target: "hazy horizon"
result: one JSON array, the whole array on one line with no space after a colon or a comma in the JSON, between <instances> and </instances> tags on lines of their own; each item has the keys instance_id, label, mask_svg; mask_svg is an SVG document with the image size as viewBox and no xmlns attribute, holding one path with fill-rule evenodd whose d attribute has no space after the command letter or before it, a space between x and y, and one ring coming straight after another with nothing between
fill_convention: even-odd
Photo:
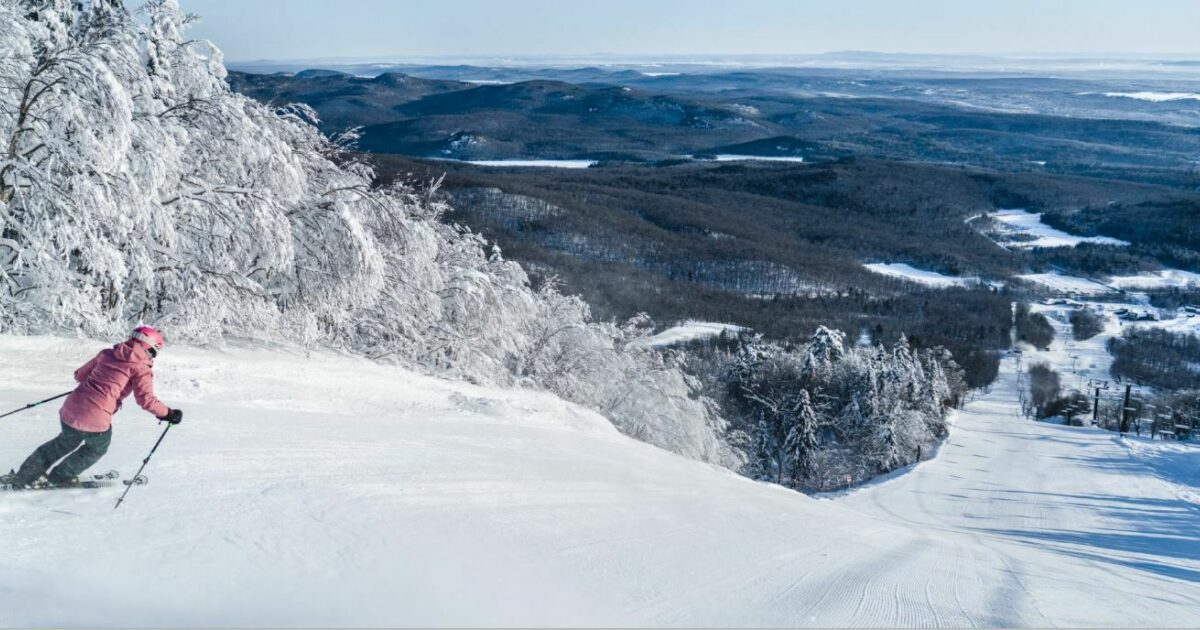
<instances>
[{"instance_id":1,"label":"hazy horizon","mask_svg":"<svg viewBox=\"0 0 1200 630\"><path fill-rule=\"evenodd\" d=\"M1117 0L1060 0L1051 4L1034 0L1011 0L1001 3L967 3L945 0L898 3L887 0L859 0L851 4L789 0L745 0L736 4L714 0L694 0L688 4L610 0L602 3L556 2L549 0L456 0L436 3L417 0L295 0L286 4L257 0L180 0L183 9L205 18L192 29L192 36L213 40L231 62L263 61L542 57L668 57L803 56L875 50L890 55L1021 56L1200 56L1193 25L1200 24L1200 4L1186 0L1148 0L1134 4Z\"/></svg>"},{"instance_id":2,"label":"hazy horizon","mask_svg":"<svg viewBox=\"0 0 1200 630\"><path fill-rule=\"evenodd\" d=\"M583 53L541 53L411 54L348 55L299 57L225 58L230 63L265 62L290 63L312 61L326 61L350 64L359 63L388 62L401 64L411 61L440 60L506 60L568 61L590 59L629 62L650 62L656 59L681 62L702 60L735 59L758 59L769 60L843 58L860 55L896 59L916 59L1047 60L1105 60L1200 59L1200 52L1171 52L1149 51L1127 52L1047 52L1043 51L963 52L947 53L844 49L805 53L731 53L718 51L707 53L659 53L649 52L632 54L606 51Z\"/></svg>"}]
</instances>

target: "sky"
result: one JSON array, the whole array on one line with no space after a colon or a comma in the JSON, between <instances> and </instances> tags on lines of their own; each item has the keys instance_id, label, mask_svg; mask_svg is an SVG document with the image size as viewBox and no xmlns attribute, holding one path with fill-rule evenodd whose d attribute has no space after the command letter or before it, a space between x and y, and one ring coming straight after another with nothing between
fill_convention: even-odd
<instances>
[{"instance_id":1,"label":"sky","mask_svg":"<svg viewBox=\"0 0 1200 630\"><path fill-rule=\"evenodd\" d=\"M215 41L229 61L349 58L403 58L423 56L563 56L597 54L659 55L807 54L851 50L915 53L1200 53L1200 0L467 0L179 0L185 11L200 14L204 19L190 34Z\"/></svg>"}]
</instances>

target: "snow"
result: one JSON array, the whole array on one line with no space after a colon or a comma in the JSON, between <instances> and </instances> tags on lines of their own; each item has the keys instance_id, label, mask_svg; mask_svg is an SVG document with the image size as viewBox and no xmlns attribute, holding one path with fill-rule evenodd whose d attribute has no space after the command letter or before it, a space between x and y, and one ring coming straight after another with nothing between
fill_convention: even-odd
<instances>
[{"instance_id":1,"label":"snow","mask_svg":"<svg viewBox=\"0 0 1200 630\"><path fill-rule=\"evenodd\" d=\"M1110 284L1121 289L1154 289L1195 286L1200 285L1200 274L1180 270L1167 269L1155 272L1149 272L1132 276L1115 276L1110 279Z\"/></svg>"},{"instance_id":2,"label":"snow","mask_svg":"<svg viewBox=\"0 0 1200 630\"><path fill-rule=\"evenodd\" d=\"M526 167L579 169L588 168L598 163L594 160L563 160L541 159L504 159L502 160L455 160L479 166L498 167Z\"/></svg>"},{"instance_id":3,"label":"snow","mask_svg":"<svg viewBox=\"0 0 1200 630\"><path fill-rule=\"evenodd\" d=\"M1067 293L1085 295L1096 295L1104 293L1113 292L1113 288L1096 281L1054 272L1017 275L1017 278L1042 285L1052 290Z\"/></svg>"},{"instance_id":4,"label":"snow","mask_svg":"<svg viewBox=\"0 0 1200 630\"><path fill-rule=\"evenodd\" d=\"M1200 606L1200 521L1185 471L1188 452L1138 453L1106 433L1018 420L1013 360L1006 360L998 385L961 412L941 454L904 474L836 500L814 499L671 454L621 435L597 414L541 393L480 388L337 355L230 348L222 351L172 347L158 360L159 394L188 412L184 424L172 430L148 468L151 485L135 488L120 511L111 507L120 489L0 494L0 536L5 542L5 571L0 572L0 626L476 626L580 625L593 626L1194 626ZM71 339L0 337L0 408L7 409L64 390L71 371L102 344ZM133 471L161 430L130 403L117 417L113 447L98 467ZM0 459L12 466L56 430L55 408L13 415L0 424Z\"/></svg>"},{"instance_id":5,"label":"snow","mask_svg":"<svg viewBox=\"0 0 1200 630\"><path fill-rule=\"evenodd\" d=\"M1040 284L1055 291L1084 295L1095 295L1118 291L1116 290L1179 288L1200 286L1200 274L1181 270L1165 269L1159 271L1127 276L1112 276L1105 282L1054 272L1017 275L1017 278Z\"/></svg>"},{"instance_id":6,"label":"snow","mask_svg":"<svg viewBox=\"0 0 1200 630\"><path fill-rule=\"evenodd\" d=\"M1200 448L1195 443L1158 441L1143 437L1128 435L1118 439L1118 443L1125 447L1131 456L1150 469L1163 481L1174 486L1179 496L1194 504L1200 505L1200 465L1196 464L1200 456Z\"/></svg>"},{"instance_id":7,"label":"snow","mask_svg":"<svg viewBox=\"0 0 1200 630\"><path fill-rule=\"evenodd\" d=\"M1102 314L1104 318L1104 331L1084 341L1075 341L1069 321L1069 313L1081 307L1072 304L1060 305L1032 304L1031 311L1046 315L1055 330L1055 337L1048 350L1040 351L1025 343L1020 344L1023 354L1023 368L1038 362L1045 362L1061 373L1061 384L1064 390L1074 389L1085 390L1089 380L1112 380L1110 373L1112 357L1107 350L1107 342L1114 337L1119 337L1124 327L1131 324L1117 319L1116 310L1134 307L1126 304L1096 304L1088 303L1085 307Z\"/></svg>"},{"instance_id":8,"label":"snow","mask_svg":"<svg viewBox=\"0 0 1200 630\"><path fill-rule=\"evenodd\" d=\"M657 348L667 347L681 344L696 340L720 336L723 332L740 333L746 329L740 326L730 324L689 321L683 324L670 328L652 336L629 343L630 347Z\"/></svg>"},{"instance_id":9,"label":"snow","mask_svg":"<svg viewBox=\"0 0 1200 630\"><path fill-rule=\"evenodd\" d=\"M1144 321L1134 322L1136 325L1157 328L1180 334L1200 335L1200 314L1189 317L1189 313L1178 311L1172 312L1159 309L1152 309L1160 318L1155 321ZM1144 306L1140 310L1146 310Z\"/></svg>"},{"instance_id":10,"label":"snow","mask_svg":"<svg viewBox=\"0 0 1200 630\"><path fill-rule=\"evenodd\" d=\"M1200 100L1200 94L1184 92L1167 92L1140 91L1136 92L1106 92L1103 96L1128 98L1147 101L1158 102L1164 102L1186 100Z\"/></svg>"},{"instance_id":11,"label":"snow","mask_svg":"<svg viewBox=\"0 0 1200 630\"><path fill-rule=\"evenodd\" d=\"M927 533L925 539L900 547L906 555L926 558L924 562L901 563L890 559L865 572L869 592L897 583L908 588L896 594L915 608L937 598L961 602L965 618L945 615L930 605L932 623L942 625L1057 626L1196 625L1196 604L1200 595L1200 523L1195 496L1182 493L1178 484L1130 453L1110 432L1020 420L1016 415L1015 360L1010 358L992 392L967 407L958 417L956 427L937 459L923 463L909 474L843 499L841 503L868 513L885 514ZM983 578L987 588L997 598L991 616L977 614L971 607ZM958 583L942 584L936 576L939 569L960 574ZM893 625L916 625L917 617ZM1193 446L1192 459L1200 455L1200 449ZM1057 565L1043 564L1053 557ZM1003 611L1001 601L1013 607Z\"/></svg>"},{"instance_id":12,"label":"snow","mask_svg":"<svg viewBox=\"0 0 1200 630\"><path fill-rule=\"evenodd\" d=\"M956 277L916 268L904 263L868 263L863 266L873 272L898 278L924 285L937 288L947 288L959 286L973 286L980 283L980 279L976 277Z\"/></svg>"},{"instance_id":13,"label":"snow","mask_svg":"<svg viewBox=\"0 0 1200 630\"><path fill-rule=\"evenodd\" d=\"M800 163L804 162L804 158L800 156L763 156L735 154L718 154L705 161L727 162L728 161L755 161L778 162L791 162Z\"/></svg>"},{"instance_id":14,"label":"snow","mask_svg":"<svg viewBox=\"0 0 1200 630\"><path fill-rule=\"evenodd\" d=\"M1006 246L1020 248L1053 247L1073 247L1085 242L1096 244L1127 246L1128 242L1108 237L1081 237L1072 235L1044 224L1041 220L1041 215L1017 209L1008 209L991 213L989 217L1000 223L1006 234L1021 235L1021 239L1010 239L1003 242Z\"/></svg>"}]
</instances>

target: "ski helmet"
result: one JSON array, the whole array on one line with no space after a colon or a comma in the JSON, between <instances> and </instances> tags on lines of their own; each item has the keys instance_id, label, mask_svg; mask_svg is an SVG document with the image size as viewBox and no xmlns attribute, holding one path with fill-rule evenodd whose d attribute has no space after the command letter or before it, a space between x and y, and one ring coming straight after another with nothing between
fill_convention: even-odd
<instances>
[{"instance_id":1,"label":"ski helmet","mask_svg":"<svg viewBox=\"0 0 1200 630\"><path fill-rule=\"evenodd\" d=\"M131 338L143 343L149 349L156 353L164 347L165 341L162 335L155 329L149 326L140 326L131 333Z\"/></svg>"}]
</instances>

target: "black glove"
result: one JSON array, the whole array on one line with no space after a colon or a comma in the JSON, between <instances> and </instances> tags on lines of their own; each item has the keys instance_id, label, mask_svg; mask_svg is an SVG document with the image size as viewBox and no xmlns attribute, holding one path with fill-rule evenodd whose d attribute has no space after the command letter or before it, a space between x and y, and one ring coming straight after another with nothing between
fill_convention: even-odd
<instances>
[{"instance_id":1,"label":"black glove","mask_svg":"<svg viewBox=\"0 0 1200 630\"><path fill-rule=\"evenodd\" d=\"M175 425L182 423L183 413L180 409L171 409L166 415L158 418L161 421L165 421Z\"/></svg>"}]
</instances>

